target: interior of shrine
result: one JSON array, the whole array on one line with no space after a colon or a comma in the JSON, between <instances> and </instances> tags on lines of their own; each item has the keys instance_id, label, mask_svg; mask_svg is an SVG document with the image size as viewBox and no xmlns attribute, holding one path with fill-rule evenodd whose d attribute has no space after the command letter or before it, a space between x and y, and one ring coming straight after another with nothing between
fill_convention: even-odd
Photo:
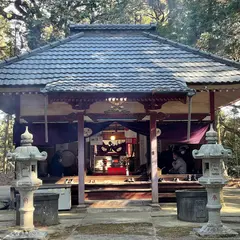
<instances>
[{"instance_id":1,"label":"interior of shrine","mask_svg":"<svg viewBox=\"0 0 240 240\"><path fill-rule=\"evenodd\" d=\"M86 124L84 129L85 141L85 171L87 176L103 176L112 175L133 176L137 175L146 176L149 174L150 158L150 141L148 132L149 126L149 122L114 122L110 122ZM187 124L183 122L176 123L158 124L157 128L158 162L158 167L159 175L164 174L169 174L172 167L173 157L172 150L178 148L182 157L187 165L187 169L186 174L201 174L201 162L194 160L191 154L192 150L198 147L203 141L203 137L209 126L209 122L192 122L192 136L189 142L186 143ZM62 124L62 137L58 138L52 139L48 145L41 143L41 127L45 126L42 124L34 124L29 126L31 132L37 136L38 142L40 149L48 152L48 158L46 162L39 163L39 176L45 178L71 176L77 176L78 150L77 141L73 141L74 135L70 140L67 135L71 135L70 127L74 129L74 123L67 126L69 124ZM64 127L68 127L68 132L64 132ZM19 135L17 132L15 132L16 139ZM49 130L51 133L51 124L49 124ZM92 135L93 131L97 133Z\"/></svg>"}]
</instances>

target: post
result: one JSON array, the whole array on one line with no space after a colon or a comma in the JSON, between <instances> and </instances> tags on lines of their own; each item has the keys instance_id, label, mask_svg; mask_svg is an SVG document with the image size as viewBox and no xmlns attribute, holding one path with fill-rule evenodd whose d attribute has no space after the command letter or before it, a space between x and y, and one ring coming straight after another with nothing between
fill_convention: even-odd
<instances>
[{"instance_id":1,"label":"post","mask_svg":"<svg viewBox=\"0 0 240 240\"><path fill-rule=\"evenodd\" d=\"M7 152L8 148L9 136L9 131L10 119L10 115L8 114L7 113L6 120L5 132L4 137L4 143L3 158L3 168L5 175L7 172Z\"/></svg>"},{"instance_id":2,"label":"post","mask_svg":"<svg viewBox=\"0 0 240 240\"><path fill-rule=\"evenodd\" d=\"M84 115L83 113L79 113L78 116L78 177L79 181L78 186L78 203L79 207L84 207L84 202L85 196L84 198L85 191L84 174L85 174L84 167L84 140L85 142L84 135Z\"/></svg>"},{"instance_id":3,"label":"post","mask_svg":"<svg viewBox=\"0 0 240 240\"><path fill-rule=\"evenodd\" d=\"M34 221L33 216L35 208L34 207L34 190L37 190L34 188L27 188L23 189L21 188L19 189L20 197L20 206L19 210L20 214L20 228L28 230L30 230L34 229Z\"/></svg>"},{"instance_id":4,"label":"post","mask_svg":"<svg viewBox=\"0 0 240 240\"><path fill-rule=\"evenodd\" d=\"M152 203L154 204L158 204L159 200L158 195L158 185L157 164L157 145L156 126L156 122L157 114L155 113L151 113L150 116L150 135L151 153L151 171L152 189Z\"/></svg>"},{"instance_id":5,"label":"post","mask_svg":"<svg viewBox=\"0 0 240 240\"><path fill-rule=\"evenodd\" d=\"M210 107L210 117L211 121L215 121L215 105L214 107L215 103L215 93L211 91L209 93Z\"/></svg>"},{"instance_id":6,"label":"post","mask_svg":"<svg viewBox=\"0 0 240 240\"><path fill-rule=\"evenodd\" d=\"M188 119L187 134L187 139L189 142L191 135L191 119L192 105L192 96L189 96L188 99L189 103L188 101Z\"/></svg>"},{"instance_id":7,"label":"post","mask_svg":"<svg viewBox=\"0 0 240 240\"><path fill-rule=\"evenodd\" d=\"M44 102L44 116L45 132L45 142L48 143L48 121L47 116L48 112L47 114L48 110L48 97L49 96L45 95Z\"/></svg>"}]
</instances>

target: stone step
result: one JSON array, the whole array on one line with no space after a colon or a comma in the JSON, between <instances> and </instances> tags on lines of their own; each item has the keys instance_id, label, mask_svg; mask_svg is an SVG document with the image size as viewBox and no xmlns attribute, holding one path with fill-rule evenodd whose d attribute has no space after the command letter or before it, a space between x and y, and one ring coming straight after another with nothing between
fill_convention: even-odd
<instances>
[{"instance_id":1,"label":"stone step","mask_svg":"<svg viewBox=\"0 0 240 240\"><path fill-rule=\"evenodd\" d=\"M132 207L122 208L118 207L114 208L87 208L87 212L90 213L103 213L120 212L150 212L152 211L152 207L150 206L143 206L139 207Z\"/></svg>"}]
</instances>

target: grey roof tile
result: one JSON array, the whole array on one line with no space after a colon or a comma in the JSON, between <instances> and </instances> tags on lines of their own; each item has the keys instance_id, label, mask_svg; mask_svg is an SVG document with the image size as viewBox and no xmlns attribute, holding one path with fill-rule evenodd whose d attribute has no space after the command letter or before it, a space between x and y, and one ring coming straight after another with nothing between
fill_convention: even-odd
<instances>
[{"instance_id":1,"label":"grey roof tile","mask_svg":"<svg viewBox=\"0 0 240 240\"><path fill-rule=\"evenodd\" d=\"M101 35L91 35L77 34L59 42L47 46L6 62L0 63L0 86L29 85L47 85L45 89L65 90L74 91L79 88L82 91L140 91L138 92L151 91L157 88L174 91L186 91L187 87L187 83L196 83L200 84L211 83L240 83L240 68L238 64L215 57L211 55L207 55L200 52L154 35L149 34L135 35L115 35L109 34ZM128 26L120 26L121 30ZM81 29L88 27L84 25ZM141 30L145 30L143 26Z\"/></svg>"}]
</instances>

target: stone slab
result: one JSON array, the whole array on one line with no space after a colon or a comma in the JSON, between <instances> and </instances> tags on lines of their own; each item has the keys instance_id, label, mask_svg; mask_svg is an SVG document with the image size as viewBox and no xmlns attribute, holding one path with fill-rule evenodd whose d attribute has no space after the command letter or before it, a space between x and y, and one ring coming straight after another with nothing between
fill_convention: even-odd
<instances>
[{"instance_id":1,"label":"stone slab","mask_svg":"<svg viewBox=\"0 0 240 240\"><path fill-rule=\"evenodd\" d=\"M89 213L106 213L111 212L109 213L114 212L151 212L153 208L145 206L143 207L136 207L120 208L88 208L87 211Z\"/></svg>"},{"instance_id":2,"label":"stone slab","mask_svg":"<svg viewBox=\"0 0 240 240\"><path fill-rule=\"evenodd\" d=\"M87 240L91 239L98 240L104 240L108 239L115 240L146 240L146 236L134 235L126 235L122 236L116 235L102 235L94 236L94 238L91 236L87 235L83 235L79 234L80 235L76 235L68 237L67 240ZM147 239L150 240L155 240L157 239L153 236L147 236Z\"/></svg>"},{"instance_id":3,"label":"stone slab","mask_svg":"<svg viewBox=\"0 0 240 240\"><path fill-rule=\"evenodd\" d=\"M205 224L202 228L198 229L194 229L197 235L203 237L215 237L219 238L226 237L233 237L238 236L238 233L227 227L223 225L222 226L216 225L216 226L208 224L206 226Z\"/></svg>"},{"instance_id":4,"label":"stone slab","mask_svg":"<svg viewBox=\"0 0 240 240\"><path fill-rule=\"evenodd\" d=\"M32 240L46 240L47 238L47 232L36 230L29 231L19 230L15 230L3 238L5 240L19 240L23 239Z\"/></svg>"}]
</instances>

